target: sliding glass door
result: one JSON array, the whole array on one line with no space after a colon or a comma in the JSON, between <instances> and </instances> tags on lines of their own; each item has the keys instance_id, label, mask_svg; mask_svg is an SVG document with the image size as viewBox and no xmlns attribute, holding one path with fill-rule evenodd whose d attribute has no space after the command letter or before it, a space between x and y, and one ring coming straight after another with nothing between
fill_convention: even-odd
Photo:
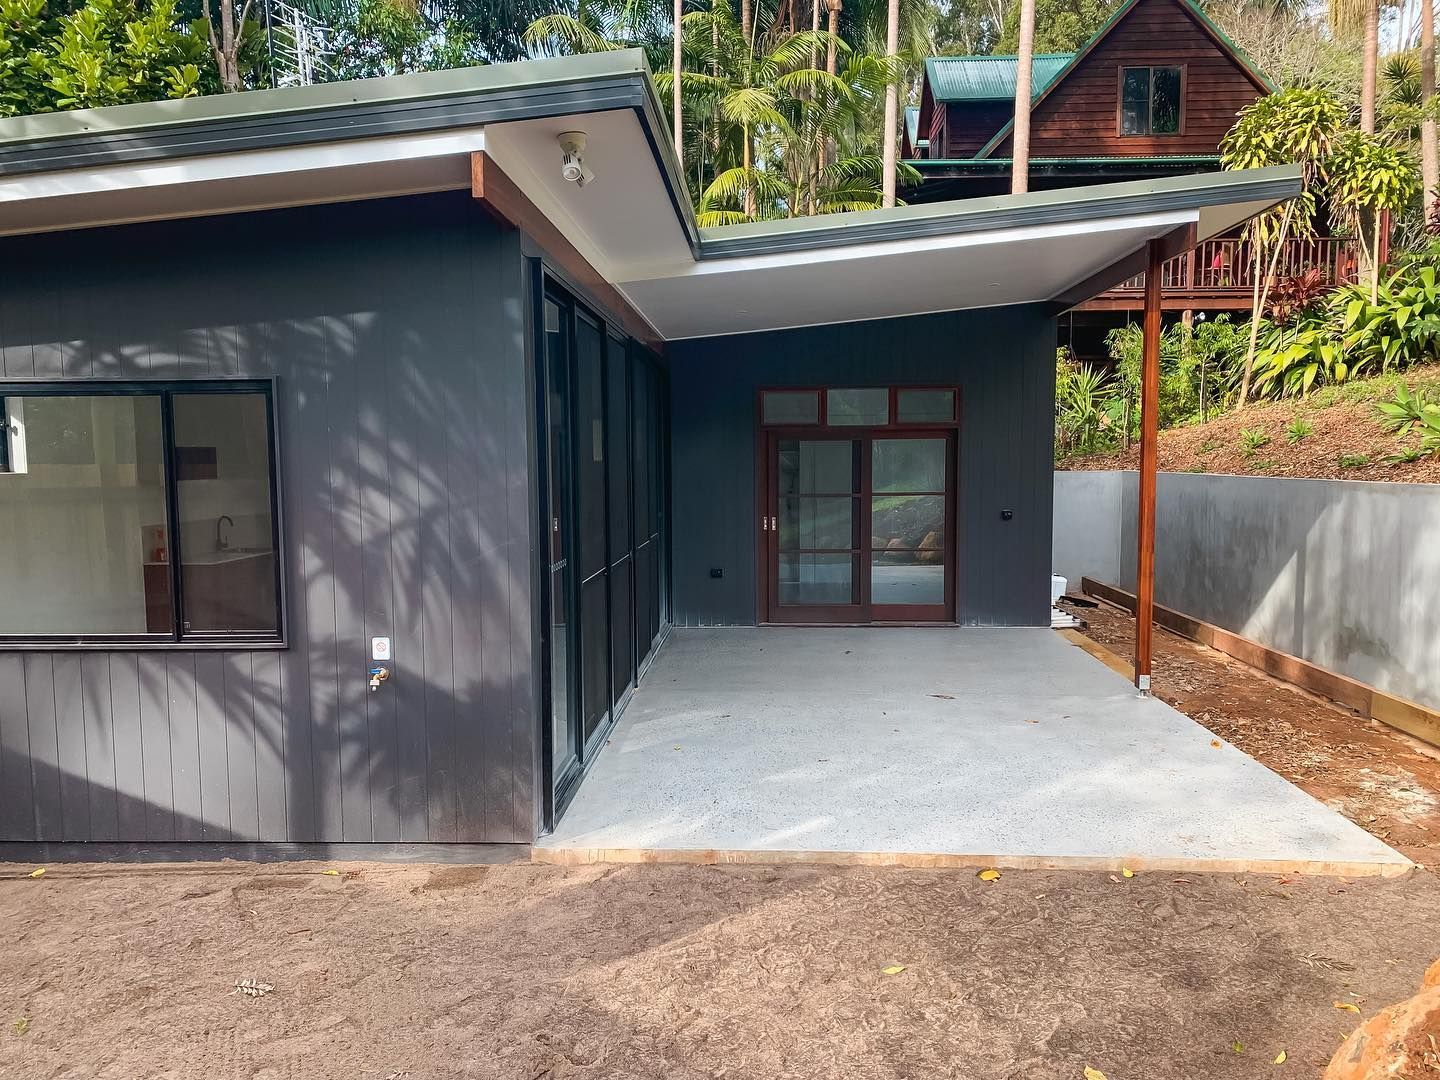
<instances>
[{"instance_id":1,"label":"sliding glass door","mask_svg":"<svg viewBox=\"0 0 1440 1080\"><path fill-rule=\"evenodd\" d=\"M547 635L543 644L553 816L558 816L638 680L664 626L664 374L649 354L600 320L557 285L547 282L543 304L543 362L539 365L545 453L544 521L550 533Z\"/></svg>"}]
</instances>

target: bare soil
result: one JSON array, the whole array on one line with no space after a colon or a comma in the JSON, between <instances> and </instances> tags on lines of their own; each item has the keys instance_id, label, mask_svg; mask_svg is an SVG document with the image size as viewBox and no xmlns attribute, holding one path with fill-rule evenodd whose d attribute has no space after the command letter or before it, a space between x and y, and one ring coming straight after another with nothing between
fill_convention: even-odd
<instances>
[{"instance_id":1,"label":"bare soil","mask_svg":"<svg viewBox=\"0 0 1440 1080\"><path fill-rule=\"evenodd\" d=\"M1154 638L1153 689L1159 697L1415 861L1440 872L1440 753L1393 729L1258 672L1218 652L1158 628ZM1069 608L1089 623L1084 633L1126 659L1133 652L1133 618L1104 603L1099 608Z\"/></svg>"},{"instance_id":2,"label":"bare soil","mask_svg":"<svg viewBox=\"0 0 1440 1080\"><path fill-rule=\"evenodd\" d=\"M1327 388L1306 399L1252 404L1242 411L1230 411L1205 422L1161 431L1158 442L1158 468L1163 471L1421 483L1440 483L1440 454L1405 463L1387 463L1384 458L1419 442L1413 435L1402 438L1386 431L1377 418L1374 402L1393 398L1396 377ZM1056 464L1062 470L1137 469L1140 449L1136 445L1127 451L1070 459ZM1440 398L1440 378L1432 368L1417 368L1403 380L1413 389ZM1270 441L1251 451L1244 449L1241 432L1249 430L1262 432ZM1296 418L1307 422L1313 430L1299 439L1291 439L1286 430Z\"/></svg>"},{"instance_id":3,"label":"bare soil","mask_svg":"<svg viewBox=\"0 0 1440 1080\"><path fill-rule=\"evenodd\" d=\"M1008 872L991 884L968 872L788 866L461 867L233 863L171 866L53 866L38 880L23 866L0 866L0 1076L9 1077L439 1078L646 1078L1079 1080L1088 1065L1114 1080L1245 1080L1270 1075L1315 1077L1347 1033L1381 1006L1411 995L1439 945L1440 881L1424 873L1389 881L1207 875ZM260 998L233 992L238 978L274 986Z\"/></svg>"}]
</instances>

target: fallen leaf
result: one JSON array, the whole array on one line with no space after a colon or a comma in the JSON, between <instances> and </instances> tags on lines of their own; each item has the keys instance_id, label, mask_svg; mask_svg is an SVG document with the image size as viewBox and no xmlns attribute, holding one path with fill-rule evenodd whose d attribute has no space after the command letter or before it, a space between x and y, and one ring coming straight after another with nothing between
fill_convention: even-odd
<instances>
[{"instance_id":1,"label":"fallen leaf","mask_svg":"<svg viewBox=\"0 0 1440 1080\"><path fill-rule=\"evenodd\" d=\"M1084 1080L1107 1080L1105 1074L1099 1070L1086 1065L1083 1072Z\"/></svg>"},{"instance_id":2,"label":"fallen leaf","mask_svg":"<svg viewBox=\"0 0 1440 1080\"><path fill-rule=\"evenodd\" d=\"M888 976L896 975L906 970L905 965L891 965L881 969L881 973Z\"/></svg>"},{"instance_id":3,"label":"fallen leaf","mask_svg":"<svg viewBox=\"0 0 1440 1080\"><path fill-rule=\"evenodd\" d=\"M236 979L232 995L238 993L250 997L262 997L275 989L273 985L252 978Z\"/></svg>"},{"instance_id":4,"label":"fallen leaf","mask_svg":"<svg viewBox=\"0 0 1440 1080\"><path fill-rule=\"evenodd\" d=\"M1244 1053L1244 1045L1239 1041L1237 1040L1232 1042L1232 1050L1235 1054L1240 1055Z\"/></svg>"},{"instance_id":5,"label":"fallen leaf","mask_svg":"<svg viewBox=\"0 0 1440 1080\"><path fill-rule=\"evenodd\" d=\"M1113 874L1109 874L1109 880L1115 883L1119 883L1121 879Z\"/></svg>"},{"instance_id":6,"label":"fallen leaf","mask_svg":"<svg viewBox=\"0 0 1440 1080\"><path fill-rule=\"evenodd\" d=\"M1220 740L1216 739L1212 739L1210 745L1214 748L1221 748L1222 744Z\"/></svg>"},{"instance_id":7,"label":"fallen leaf","mask_svg":"<svg viewBox=\"0 0 1440 1080\"><path fill-rule=\"evenodd\" d=\"M340 876L340 871L333 869L328 869L321 872L326 876Z\"/></svg>"},{"instance_id":8,"label":"fallen leaf","mask_svg":"<svg viewBox=\"0 0 1440 1080\"><path fill-rule=\"evenodd\" d=\"M1287 1051L1281 1050L1274 1059L1274 1064L1278 1065L1286 1063L1287 1058Z\"/></svg>"},{"instance_id":9,"label":"fallen leaf","mask_svg":"<svg viewBox=\"0 0 1440 1080\"><path fill-rule=\"evenodd\" d=\"M1135 876L1134 871L1126 867L1122 867L1122 876L1126 878L1132 878Z\"/></svg>"},{"instance_id":10,"label":"fallen leaf","mask_svg":"<svg viewBox=\"0 0 1440 1080\"><path fill-rule=\"evenodd\" d=\"M23 1036L29 1031L31 1021L29 1017L25 1016L21 1016L15 1020L12 1025L12 1029L17 1036Z\"/></svg>"},{"instance_id":11,"label":"fallen leaf","mask_svg":"<svg viewBox=\"0 0 1440 1080\"><path fill-rule=\"evenodd\" d=\"M28 876L31 878L40 878L46 874L46 867L41 867L31 872Z\"/></svg>"},{"instance_id":12,"label":"fallen leaf","mask_svg":"<svg viewBox=\"0 0 1440 1080\"><path fill-rule=\"evenodd\" d=\"M1351 1012L1357 1014L1361 1012L1358 1006L1347 1002L1334 1002L1333 1007L1337 1009Z\"/></svg>"},{"instance_id":13,"label":"fallen leaf","mask_svg":"<svg viewBox=\"0 0 1440 1080\"><path fill-rule=\"evenodd\" d=\"M987 868L978 872L977 877L981 880L991 882L998 880L1001 876L1000 870L993 868Z\"/></svg>"},{"instance_id":14,"label":"fallen leaf","mask_svg":"<svg viewBox=\"0 0 1440 1080\"><path fill-rule=\"evenodd\" d=\"M954 700L953 695L939 693L936 693L929 695L933 698L945 700Z\"/></svg>"}]
</instances>

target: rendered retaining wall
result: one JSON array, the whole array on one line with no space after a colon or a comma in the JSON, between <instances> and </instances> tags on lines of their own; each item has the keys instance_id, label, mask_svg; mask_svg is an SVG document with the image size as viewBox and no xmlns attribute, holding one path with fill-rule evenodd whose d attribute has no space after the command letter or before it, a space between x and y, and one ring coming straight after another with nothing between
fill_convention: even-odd
<instances>
[{"instance_id":1,"label":"rendered retaining wall","mask_svg":"<svg viewBox=\"0 0 1440 1080\"><path fill-rule=\"evenodd\" d=\"M1440 706L1440 486L1330 480L1308 480L1162 472L1158 478L1156 596L1159 603L1434 709ZM1082 575L1134 590L1136 473L1111 471L1055 473L1053 567L1077 588Z\"/></svg>"}]
</instances>

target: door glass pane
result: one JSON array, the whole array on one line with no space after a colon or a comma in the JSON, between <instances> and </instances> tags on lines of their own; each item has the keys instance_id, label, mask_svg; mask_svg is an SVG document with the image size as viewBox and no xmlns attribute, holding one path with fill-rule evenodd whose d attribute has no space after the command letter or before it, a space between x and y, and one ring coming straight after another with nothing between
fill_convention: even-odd
<instances>
[{"instance_id":1,"label":"door glass pane","mask_svg":"<svg viewBox=\"0 0 1440 1080\"><path fill-rule=\"evenodd\" d=\"M875 492L945 492L947 439L875 439L872 451L872 485Z\"/></svg>"},{"instance_id":2,"label":"door glass pane","mask_svg":"<svg viewBox=\"0 0 1440 1080\"><path fill-rule=\"evenodd\" d=\"M955 392L951 390L910 390L902 389L897 391L897 421L904 423L952 423L955 416Z\"/></svg>"},{"instance_id":3,"label":"door glass pane","mask_svg":"<svg viewBox=\"0 0 1440 1080\"><path fill-rule=\"evenodd\" d=\"M568 610L569 596L569 574L562 568L551 572L550 608L551 614L550 657L551 719L553 746L552 761L553 775L556 780L563 776L575 756L575 744L572 736L573 728L570 722Z\"/></svg>"},{"instance_id":4,"label":"door glass pane","mask_svg":"<svg viewBox=\"0 0 1440 1080\"><path fill-rule=\"evenodd\" d=\"M25 635L172 632L172 623L160 399L155 396L16 396L8 400L11 418L23 417L23 429L12 430L12 463L17 470L23 449L24 469L0 477L0 634Z\"/></svg>"},{"instance_id":5,"label":"door glass pane","mask_svg":"<svg viewBox=\"0 0 1440 1080\"><path fill-rule=\"evenodd\" d=\"M911 605L936 605L945 603L944 584L944 557L942 551L875 551L871 558L871 602L876 605L906 604Z\"/></svg>"},{"instance_id":6,"label":"door glass pane","mask_svg":"<svg viewBox=\"0 0 1440 1080\"><path fill-rule=\"evenodd\" d=\"M780 500L778 528L779 546L783 550L806 549L849 549L855 546L853 538L854 499L848 496L784 498Z\"/></svg>"},{"instance_id":7,"label":"door glass pane","mask_svg":"<svg viewBox=\"0 0 1440 1080\"><path fill-rule=\"evenodd\" d=\"M781 440L778 444L779 494L809 494L850 493L858 490L856 440Z\"/></svg>"},{"instance_id":8,"label":"door glass pane","mask_svg":"<svg viewBox=\"0 0 1440 1080\"><path fill-rule=\"evenodd\" d=\"M611 567L611 635L610 639L613 695L616 703L634 677L633 578L633 558L628 557Z\"/></svg>"},{"instance_id":9,"label":"door glass pane","mask_svg":"<svg viewBox=\"0 0 1440 1080\"><path fill-rule=\"evenodd\" d=\"M876 496L872 498L872 549L918 549L941 550L945 547L944 495L925 496Z\"/></svg>"},{"instance_id":10,"label":"door glass pane","mask_svg":"<svg viewBox=\"0 0 1440 1080\"><path fill-rule=\"evenodd\" d=\"M1181 89L1180 68L1157 68L1152 70L1151 105L1151 132L1158 134L1172 134L1178 132L1181 101Z\"/></svg>"},{"instance_id":11,"label":"door glass pane","mask_svg":"<svg viewBox=\"0 0 1440 1080\"><path fill-rule=\"evenodd\" d=\"M1150 68L1126 68L1123 75L1122 92L1122 135L1144 134L1148 132L1149 84Z\"/></svg>"},{"instance_id":12,"label":"door glass pane","mask_svg":"<svg viewBox=\"0 0 1440 1080\"><path fill-rule=\"evenodd\" d=\"M827 391L827 424L839 426L860 425L883 425L889 422L889 388L862 388L858 389L832 389Z\"/></svg>"},{"instance_id":13,"label":"door glass pane","mask_svg":"<svg viewBox=\"0 0 1440 1080\"><path fill-rule=\"evenodd\" d=\"M767 391L762 394L762 415L764 424L808 424L819 423L819 397L817 391Z\"/></svg>"},{"instance_id":14,"label":"door glass pane","mask_svg":"<svg viewBox=\"0 0 1440 1080\"><path fill-rule=\"evenodd\" d=\"M652 519L650 475L650 444L655 435L651 426L653 414L651 406L652 381L650 367L647 363L637 360L632 369L632 490L634 517L634 539L637 547L650 536L650 523Z\"/></svg>"},{"instance_id":15,"label":"door glass pane","mask_svg":"<svg viewBox=\"0 0 1440 1080\"><path fill-rule=\"evenodd\" d=\"M545 304L546 352L546 372L549 482L551 529L551 564L558 565L565 560L565 534L569 508L569 452L568 375L566 359L566 340L561 308L554 300L546 299Z\"/></svg>"},{"instance_id":16,"label":"door glass pane","mask_svg":"<svg viewBox=\"0 0 1440 1080\"><path fill-rule=\"evenodd\" d=\"M586 744L607 718L610 705L608 635L609 623L607 607L607 576L601 574L582 587L580 599L582 690L583 739Z\"/></svg>"},{"instance_id":17,"label":"door glass pane","mask_svg":"<svg viewBox=\"0 0 1440 1080\"><path fill-rule=\"evenodd\" d=\"M175 394L173 407L184 629L190 632L245 631L279 632L270 476L270 445L266 396L258 393Z\"/></svg>"},{"instance_id":18,"label":"door glass pane","mask_svg":"<svg viewBox=\"0 0 1440 1080\"><path fill-rule=\"evenodd\" d=\"M578 548L580 578L582 582L606 567L606 471L605 464L603 332L583 316L577 316L575 323L575 424L574 433L576 456L575 490L578 497Z\"/></svg>"},{"instance_id":19,"label":"door glass pane","mask_svg":"<svg viewBox=\"0 0 1440 1080\"><path fill-rule=\"evenodd\" d=\"M779 557L779 599L783 605L846 605L858 602L852 556L847 554L782 553Z\"/></svg>"},{"instance_id":20,"label":"door glass pane","mask_svg":"<svg viewBox=\"0 0 1440 1080\"><path fill-rule=\"evenodd\" d=\"M610 558L613 564L626 557L631 549L630 469L628 419L629 414L628 359L625 344L612 338L609 343L607 358L608 401L607 428L608 470L610 486L609 501Z\"/></svg>"}]
</instances>

